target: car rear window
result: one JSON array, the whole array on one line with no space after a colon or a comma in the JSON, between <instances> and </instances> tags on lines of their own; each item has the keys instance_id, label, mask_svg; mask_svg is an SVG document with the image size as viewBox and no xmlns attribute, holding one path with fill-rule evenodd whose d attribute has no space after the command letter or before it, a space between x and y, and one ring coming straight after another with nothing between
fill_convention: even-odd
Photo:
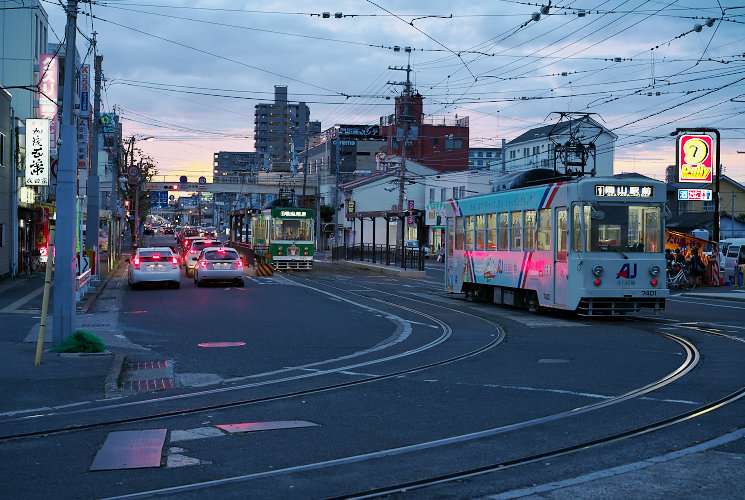
<instances>
[{"instance_id":1,"label":"car rear window","mask_svg":"<svg viewBox=\"0 0 745 500\"><path fill-rule=\"evenodd\" d=\"M739 251L739 246L735 245L732 245L728 247L727 254L728 257L735 257L738 255Z\"/></svg>"},{"instance_id":2,"label":"car rear window","mask_svg":"<svg viewBox=\"0 0 745 500\"><path fill-rule=\"evenodd\" d=\"M197 241L192 244L191 248L192 248L198 251L207 247L216 246L220 246L222 242L216 241Z\"/></svg>"},{"instance_id":3,"label":"car rear window","mask_svg":"<svg viewBox=\"0 0 745 500\"><path fill-rule=\"evenodd\" d=\"M239 256L236 251L232 250L227 250L223 252L219 251L215 251L205 252L204 259L212 261L223 260L238 260Z\"/></svg>"},{"instance_id":4,"label":"car rear window","mask_svg":"<svg viewBox=\"0 0 745 500\"><path fill-rule=\"evenodd\" d=\"M140 251L139 256L140 260L146 262L169 260L174 256L171 252L161 251Z\"/></svg>"}]
</instances>

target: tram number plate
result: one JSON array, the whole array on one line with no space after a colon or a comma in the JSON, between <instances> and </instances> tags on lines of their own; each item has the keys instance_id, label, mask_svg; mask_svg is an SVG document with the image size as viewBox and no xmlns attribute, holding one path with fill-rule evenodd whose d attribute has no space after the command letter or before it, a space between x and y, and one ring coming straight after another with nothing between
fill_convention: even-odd
<instances>
[{"instance_id":1,"label":"tram number plate","mask_svg":"<svg viewBox=\"0 0 745 500\"><path fill-rule=\"evenodd\" d=\"M643 290L642 293L643 296L655 296L657 295L657 291L653 290Z\"/></svg>"}]
</instances>

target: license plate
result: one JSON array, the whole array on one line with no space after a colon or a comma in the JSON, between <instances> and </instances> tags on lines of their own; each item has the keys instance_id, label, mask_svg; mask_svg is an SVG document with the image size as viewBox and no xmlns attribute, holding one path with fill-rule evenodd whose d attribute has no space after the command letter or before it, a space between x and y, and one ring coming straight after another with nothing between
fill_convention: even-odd
<instances>
[{"instance_id":1,"label":"license plate","mask_svg":"<svg viewBox=\"0 0 745 500\"><path fill-rule=\"evenodd\" d=\"M230 264L224 263L216 263L214 265L216 269L228 269L230 268Z\"/></svg>"},{"instance_id":2,"label":"license plate","mask_svg":"<svg viewBox=\"0 0 745 500\"><path fill-rule=\"evenodd\" d=\"M165 266L158 264L156 265L149 265L148 268L151 271L163 271Z\"/></svg>"}]
</instances>

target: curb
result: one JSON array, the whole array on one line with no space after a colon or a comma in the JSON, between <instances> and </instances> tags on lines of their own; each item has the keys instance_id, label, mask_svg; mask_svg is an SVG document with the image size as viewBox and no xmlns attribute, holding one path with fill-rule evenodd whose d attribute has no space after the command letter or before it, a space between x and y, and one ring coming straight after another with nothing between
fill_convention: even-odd
<instances>
[{"instance_id":1,"label":"curb","mask_svg":"<svg viewBox=\"0 0 745 500\"><path fill-rule=\"evenodd\" d=\"M120 381L123 371L126 356L122 354L119 353L115 354L109 369L104 386L105 396L110 397L118 395Z\"/></svg>"},{"instance_id":2,"label":"curb","mask_svg":"<svg viewBox=\"0 0 745 500\"><path fill-rule=\"evenodd\" d=\"M121 267L121 264L119 263L116 268L112 269L108 274L106 281L102 284L94 295L84 308L83 313L88 314L97 301L99 297L104 290L108 285L111 280Z\"/></svg>"}]
</instances>

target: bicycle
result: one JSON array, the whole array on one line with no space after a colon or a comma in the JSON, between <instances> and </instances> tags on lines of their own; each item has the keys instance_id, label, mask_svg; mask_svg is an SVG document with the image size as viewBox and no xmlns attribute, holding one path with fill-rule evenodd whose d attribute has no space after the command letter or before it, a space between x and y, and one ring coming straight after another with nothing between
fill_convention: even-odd
<instances>
[{"instance_id":1,"label":"bicycle","mask_svg":"<svg viewBox=\"0 0 745 500\"><path fill-rule=\"evenodd\" d=\"M697 281L694 277L692 277L684 265L677 264L673 266L673 268L667 270L667 285L668 289L673 290L681 289L687 291L692 290L696 287Z\"/></svg>"}]
</instances>

